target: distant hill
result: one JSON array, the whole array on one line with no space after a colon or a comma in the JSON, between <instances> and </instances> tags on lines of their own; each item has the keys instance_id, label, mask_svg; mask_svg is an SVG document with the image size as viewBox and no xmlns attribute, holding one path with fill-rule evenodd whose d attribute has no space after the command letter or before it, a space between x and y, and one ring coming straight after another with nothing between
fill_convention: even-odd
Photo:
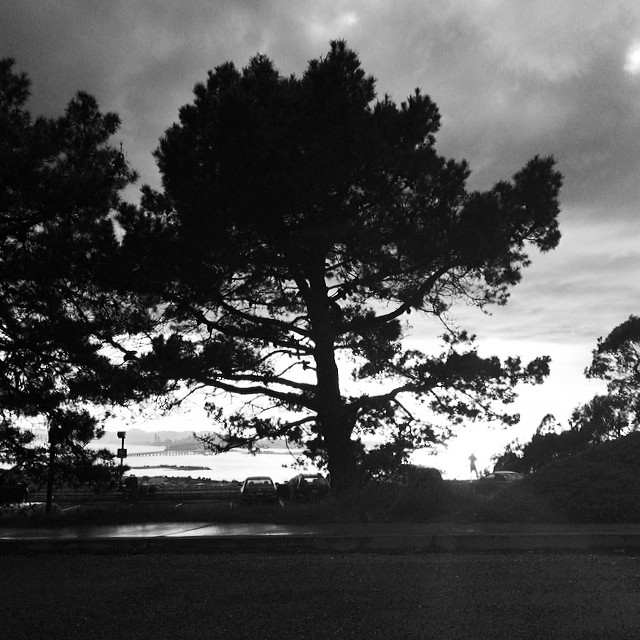
<instances>
[{"instance_id":1,"label":"distant hill","mask_svg":"<svg viewBox=\"0 0 640 640\"><path fill-rule=\"evenodd\" d=\"M190 444L196 445L200 444L194 439L194 432L190 431L176 431L172 430L154 431L147 431L136 428L126 429L125 446L132 445L168 446L186 448ZM117 437L116 432L105 432L103 437L95 442L104 445L117 445L121 444L121 439ZM265 439L259 442L261 448L270 449L285 449L287 444L283 441L270 442ZM209 431L200 431L196 435L203 435L209 433Z\"/></svg>"},{"instance_id":2,"label":"distant hill","mask_svg":"<svg viewBox=\"0 0 640 640\"><path fill-rule=\"evenodd\" d=\"M195 441L192 431L179 431L167 430L155 432L135 428L131 429L122 430L126 432L125 441L125 445L164 445L169 442L177 444L189 441ZM116 432L105 432L104 436L97 442L104 444L121 444L121 439L117 437ZM203 434L208 432L199 432Z\"/></svg>"}]
</instances>

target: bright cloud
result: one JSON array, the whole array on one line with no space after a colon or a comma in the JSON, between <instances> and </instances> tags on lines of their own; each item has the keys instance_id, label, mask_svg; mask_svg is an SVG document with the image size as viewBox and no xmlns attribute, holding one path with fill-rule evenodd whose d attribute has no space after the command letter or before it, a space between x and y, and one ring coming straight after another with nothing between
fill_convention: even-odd
<instances>
[{"instance_id":1,"label":"bright cloud","mask_svg":"<svg viewBox=\"0 0 640 640\"><path fill-rule=\"evenodd\" d=\"M635 42L629 49L627 53L624 68L624 70L632 75L638 75L640 72L640 42Z\"/></svg>"},{"instance_id":2,"label":"bright cloud","mask_svg":"<svg viewBox=\"0 0 640 640\"><path fill-rule=\"evenodd\" d=\"M330 40L341 39L347 39L352 33L352 28L358 24L358 18L356 13L352 11L338 13L334 16L328 16L320 10L309 22L307 28L310 35L314 41L323 43L323 45Z\"/></svg>"}]
</instances>

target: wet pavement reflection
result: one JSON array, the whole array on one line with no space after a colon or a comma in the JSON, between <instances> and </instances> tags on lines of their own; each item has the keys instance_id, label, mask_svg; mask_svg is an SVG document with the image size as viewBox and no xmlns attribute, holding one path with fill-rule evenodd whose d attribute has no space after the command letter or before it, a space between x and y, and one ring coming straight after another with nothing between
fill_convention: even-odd
<instances>
[{"instance_id":1,"label":"wet pavement reflection","mask_svg":"<svg viewBox=\"0 0 640 640\"><path fill-rule=\"evenodd\" d=\"M301 536L350 536L394 536L398 537L424 535L487 536L574 535L607 535L620 534L640 536L640 524L584 525L547 525L437 522L432 523L325 523L296 525L264 523L223 523L189 522L173 523L164 522L159 523L37 528L33 527L15 528L0 528L0 540L85 540L131 538L272 537Z\"/></svg>"}]
</instances>

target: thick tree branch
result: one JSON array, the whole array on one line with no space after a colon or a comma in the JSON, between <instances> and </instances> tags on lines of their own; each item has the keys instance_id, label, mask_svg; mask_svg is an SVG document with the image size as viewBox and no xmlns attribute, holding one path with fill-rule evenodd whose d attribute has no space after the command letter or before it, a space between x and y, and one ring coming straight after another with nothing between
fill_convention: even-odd
<instances>
[{"instance_id":1,"label":"thick tree branch","mask_svg":"<svg viewBox=\"0 0 640 640\"><path fill-rule=\"evenodd\" d=\"M228 383L216 378L207 378L200 381L205 383L214 388L222 390L231 393L236 393L240 395L266 396L280 401L287 404L301 406L313 411L317 411L317 403L314 399L302 394L298 394L282 392L261 385L245 387Z\"/></svg>"},{"instance_id":2,"label":"thick tree branch","mask_svg":"<svg viewBox=\"0 0 640 640\"><path fill-rule=\"evenodd\" d=\"M368 318L360 318L349 323L345 323L341 328L340 335L352 332L358 333L379 325L387 323L398 318L412 309L419 307L424 298L435 285L442 276L454 266L452 265L446 265L434 272L421 286L416 289L415 299L403 303L393 311L388 313Z\"/></svg>"}]
</instances>

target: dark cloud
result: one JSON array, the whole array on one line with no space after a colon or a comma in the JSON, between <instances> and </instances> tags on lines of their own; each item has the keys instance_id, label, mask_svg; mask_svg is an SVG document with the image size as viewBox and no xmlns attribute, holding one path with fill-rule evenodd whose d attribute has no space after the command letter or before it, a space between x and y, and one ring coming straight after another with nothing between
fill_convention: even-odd
<instances>
[{"instance_id":1,"label":"dark cloud","mask_svg":"<svg viewBox=\"0 0 640 640\"><path fill-rule=\"evenodd\" d=\"M464 1L405 2L393 8L384 3L354 2L312 3L192 1L185 5L169 1L47 1L4 2L0 10L3 55L13 55L34 80L34 111L57 114L78 88L94 93L104 108L117 110L122 116L128 152L145 180L157 181L150 155L164 129L176 119L179 106L190 100L192 86L206 76L207 70L229 59L242 66L258 51L270 55L284 74L303 72L308 60L326 51L328 40L343 36L360 54L365 68L378 77L378 89L401 101L418 86L431 95L440 106L443 117L440 148L449 155L468 158L474 171L472 186L484 187L514 172L534 153L555 155L566 178L565 205L590 205L595 209L615 204L628 215L638 195L634 155L639 125L640 81L623 70L625 53L638 35L640 11L631 2L616 2L590 9L577 0L549 8L548 2Z\"/></svg>"}]
</instances>

